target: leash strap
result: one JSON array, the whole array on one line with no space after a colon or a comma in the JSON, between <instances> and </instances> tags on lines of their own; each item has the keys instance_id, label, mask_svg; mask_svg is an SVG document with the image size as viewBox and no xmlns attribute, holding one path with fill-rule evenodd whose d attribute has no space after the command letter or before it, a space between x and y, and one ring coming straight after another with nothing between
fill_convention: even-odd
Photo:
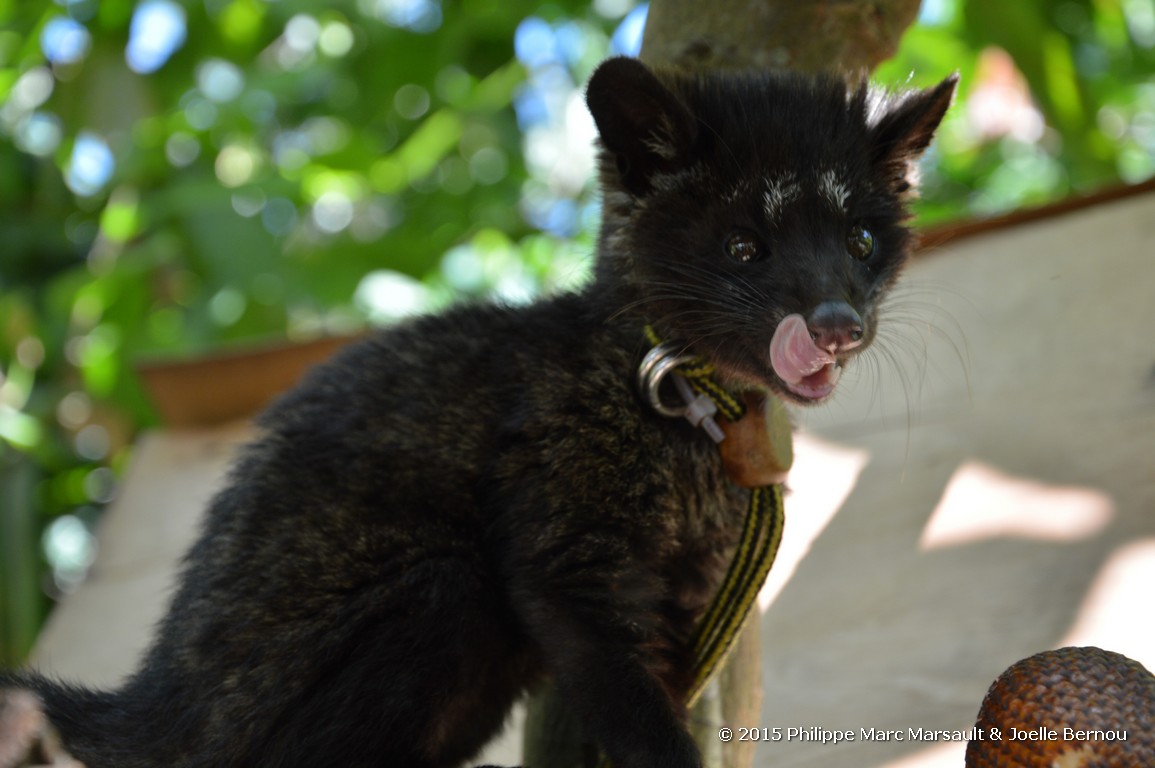
<instances>
[{"instance_id":1,"label":"leash strap","mask_svg":"<svg viewBox=\"0 0 1155 768\"><path fill-rule=\"evenodd\" d=\"M783 491L780 483L751 488L747 514L735 554L719 588L697 627L694 640L694 681L687 697L687 706L692 706L718 673L737 639L771 567L781 540L784 523ZM675 373L684 378L695 392L709 398L722 416L731 421L739 421L746 413L745 403L728 392L715 381L713 366L695 358L687 358L674 368ZM657 349L662 342L648 325L645 330L647 338ZM642 382L655 391L659 382Z\"/></svg>"},{"instance_id":2,"label":"leash strap","mask_svg":"<svg viewBox=\"0 0 1155 768\"><path fill-rule=\"evenodd\" d=\"M747 513L734 556L715 595L695 630L693 682L687 696L686 707L693 706L721 669L743 628L777 553L784 526L783 486L775 483L751 488ZM712 418L714 411L733 423L746 416L746 404L719 385L714 378L714 366L697 358L682 354L674 347L663 344L651 327L646 326L645 333L653 348L646 356L638 373L638 382L643 394L659 414L674 417L683 416L696 426L702 427L718 443L726 438ZM698 397L691 395L680 381L678 388L686 402L685 408L669 408L661 402L659 388L665 372L675 372ZM598 768L612 768L610 761L603 756ZM697 400L708 400L706 410Z\"/></svg>"},{"instance_id":3,"label":"leash strap","mask_svg":"<svg viewBox=\"0 0 1155 768\"><path fill-rule=\"evenodd\" d=\"M694 679L686 700L687 709L693 706L721 669L742 629L773 562L780 542L784 523L784 509L781 485L752 488L747 515L737 550L720 587L697 628L694 643L695 656ZM603 754L597 768L612 768L612 762Z\"/></svg>"},{"instance_id":4,"label":"leash strap","mask_svg":"<svg viewBox=\"0 0 1155 768\"><path fill-rule=\"evenodd\" d=\"M696 631L694 682L687 696L687 706L693 706L722 667L742 629L773 562L780 542L784 524L784 509L781 485L752 488L746 520L737 550L721 585Z\"/></svg>"}]
</instances>

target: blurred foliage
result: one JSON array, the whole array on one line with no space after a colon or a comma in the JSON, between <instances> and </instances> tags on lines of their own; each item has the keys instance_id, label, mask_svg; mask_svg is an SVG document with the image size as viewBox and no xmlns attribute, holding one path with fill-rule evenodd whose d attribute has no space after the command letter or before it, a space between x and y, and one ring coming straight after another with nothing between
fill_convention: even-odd
<instances>
[{"instance_id":1,"label":"blurred foliage","mask_svg":"<svg viewBox=\"0 0 1155 768\"><path fill-rule=\"evenodd\" d=\"M188 356L239 341L343 333L463 294L498 294L515 301L580 278L590 235L574 240L588 165L531 175L522 140L536 130L540 165L565 152L566 121L573 122L576 83L606 54L608 34L628 7L599 13L583 1L548 6L517 0L465 0L443 10L434 0L369 0L323 4L290 0L0 2L0 416L0 542L0 664L16 662L26 650L51 595L75 586L92 558L91 522L109 498L135 432L158 421L132 368L143 359ZM514 32L530 16L558 42L531 73L513 54ZM523 100L521 121L511 104Z\"/></svg>"},{"instance_id":2,"label":"blurred foliage","mask_svg":"<svg viewBox=\"0 0 1155 768\"><path fill-rule=\"evenodd\" d=\"M350 331L469 294L518 301L580 281L586 272L597 213L590 187L592 127L580 100L580 84L615 41L619 50L632 50L643 11L630 0L457 0L347 0L325 4L291 0L0 0L0 666L22 659L53 595L77 585L94 554L90 526L110 497L135 432L157 421L132 367L143 359L185 356L266 337L298 339ZM909 31L900 54L875 74L882 83L928 85L955 69L963 75L962 94L924 168L923 222L998 212L1149 175L1155 170L1155 0L926 0L919 25Z\"/></svg>"},{"instance_id":3,"label":"blurred foliage","mask_svg":"<svg viewBox=\"0 0 1155 768\"><path fill-rule=\"evenodd\" d=\"M946 71L956 69L963 76L959 99L944 125L924 167L921 219L924 224L999 213L1117 184L1139 182L1155 174L1155 1L1143 0L924 0L920 22L906 33L898 56L877 69L874 77L888 84L909 80L916 85L930 85Z\"/></svg>"}]
</instances>

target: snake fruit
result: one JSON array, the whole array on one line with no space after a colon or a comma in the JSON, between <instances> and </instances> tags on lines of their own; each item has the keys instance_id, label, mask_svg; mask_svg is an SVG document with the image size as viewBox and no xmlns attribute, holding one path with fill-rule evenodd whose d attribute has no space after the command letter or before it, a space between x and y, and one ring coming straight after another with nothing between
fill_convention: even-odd
<instances>
[{"instance_id":1,"label":"snake fruit","mask_svg":"<svg viewBox=\"0 0 1155 768\"><path fill-rule=\"evenodd\" d=\"M1040 653L1013 664L990 687L976 720L976 736L967 746L965 762L966 768L1155 768L1155 677L1141 664L1118 653L1094 647L1069 647Z\"/></svg>"}]
</instances>

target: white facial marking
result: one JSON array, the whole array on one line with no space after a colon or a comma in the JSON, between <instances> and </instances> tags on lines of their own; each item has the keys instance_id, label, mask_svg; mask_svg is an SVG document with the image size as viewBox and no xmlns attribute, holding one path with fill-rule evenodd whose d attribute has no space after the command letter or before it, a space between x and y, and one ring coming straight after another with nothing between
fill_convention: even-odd
<instances>
[{"instance_id":1,"label":"white facial marking","mask_svg":"<svg viewBox=\"0 0 1155 768\"><path fill-rule=\"evenodd\" d=\"M734 204L743 197L749 195L751 191L748 182L743 179L728 192L723 195L723 201L729 204Z\"/></svg>"},{"instance_id":2,"label":"white facial marking","mask_svg":"<svg viewBox=\"0 0 1155 768\"><path fill-rule=\"evenodd\" d=\"M819 181L819 193L839 211L845 211L847 202L849 198L849 189L839 178L839 174L833 169L827 169L820 174Z\"/></svg>"},{"instance_id":3,"label":"white facial marking","mask_svg":"<svg viewBox=\"0 0 1155 768\"><path fill-rule=\"evenodd\" d=\"M767 217L772 222L777 222L785 206L801 197L801 186L792 172L777 178L766 178L765 183L765 189L763 195L764 206Z\"/></svg>"}]
</instances>

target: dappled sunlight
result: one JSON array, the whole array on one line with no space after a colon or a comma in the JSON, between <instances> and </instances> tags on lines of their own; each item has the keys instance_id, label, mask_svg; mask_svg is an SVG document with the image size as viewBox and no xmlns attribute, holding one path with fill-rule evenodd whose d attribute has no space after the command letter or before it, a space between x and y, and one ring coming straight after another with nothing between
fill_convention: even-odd
<instances>
[{"instance_id":1,"label":"dappled sunlight","mask_svg":"<svg viewBox=\"0 0 1155 768\"><path fill-rule=\"evenodd\" d=\"M1155 615L1151 610L1151 594L1155 579L1155 538L1147 538L1124 545L1113 552L1098 573L1082 602L1072 626L1059 644L1079 646L1094 645L1124 654L1142 663L1150 669L1155 669Z\"/></svg>"},{"instance_id":2,"label":"dappled sunlight","mask_svg":"<svg viewBox=\"0 0 1155 768\"><path fill-rule=\"evenodd\" d=\"M765 585L759 595L759 604L764 611L770 606L792 576L811 546L842 507L853 490L860 474L870 460L868 452L826 441L801 431L795 435L795 460L787 481L789 492L786 503L787 521L779 550Z\"/></svg>"},{"instance_id":3,"label":"dappled sunlight","mask_svg":"<svg viewBox=\"0 0 1155 768\"><path fill-rule=\"evenodd\" d=\"M1151 668L1155 668L1155 619L1149 609L1151 585L1155 583L1155 539L1149 538L1120 547L1107 559L1083 599L1077 615L1069 631L1053 643L1053 647L1076 646L1095 646L1123 654ZM963 766L966 746L965 742L945 742L922 749L898 759L883 763L879 768L959 768ZM975 701L976 714L980 704ZM1065 492L1050 490L1051 494Z\"/></svg>"},{"instance_id":4,"label":"dappled sunlight","mask_svg":"<svg viewBox=\"0 0 1155 768\"><path fill-rule=\"evenodd\" d=\"M956 470L923 531L919 546L922 551L953 547L1000 537L1016 537L1062 542L1087 538L1103 530L1112 519L1114 509L1111 497L1099 490L1075 486L1058 486L1031 479L1013 476L984 463L973 461L963 464Z\"/></svg>"}]
</instances>

